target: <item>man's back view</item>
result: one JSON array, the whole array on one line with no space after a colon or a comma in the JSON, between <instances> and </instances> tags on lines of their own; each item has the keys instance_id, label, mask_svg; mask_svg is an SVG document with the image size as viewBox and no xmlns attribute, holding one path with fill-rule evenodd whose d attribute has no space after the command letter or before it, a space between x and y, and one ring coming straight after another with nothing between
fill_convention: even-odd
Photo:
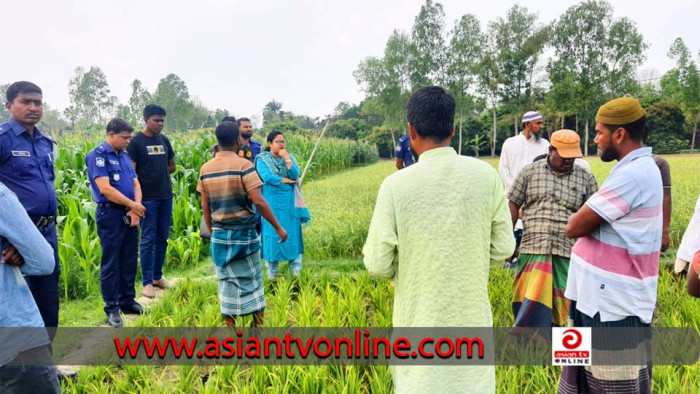
<instances>
[{"instance_id":1,"label":"man's back view","mask_svg":"<svg viewBox=\"0 0 700 394\"><path fill-rule=\"evenodd\" d=\"M454 133L454 98L440 87L427 87L413 93L406 107L411 145L420 158L418 163L385 179L380 188L364 251L364 264L373 275L394 279L395 293L393 327L491 327L492 317L487 288L490 261L498 262L510 256L515 247L509 215L501 181L495 169L480 160L460 156L448 145ZM452 392L468 391L495 392L495 375L493 367L422 367L395 367L392 371L397 392Z\"/></svg>"}]
</instances>

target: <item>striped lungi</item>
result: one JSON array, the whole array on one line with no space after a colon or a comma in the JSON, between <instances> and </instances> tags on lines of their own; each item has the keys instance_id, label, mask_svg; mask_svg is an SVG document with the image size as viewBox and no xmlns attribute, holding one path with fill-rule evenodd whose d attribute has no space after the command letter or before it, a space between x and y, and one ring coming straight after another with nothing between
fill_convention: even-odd
<instances>
[{"instance_id":1,"label":"striped lungi","mask_svg":"<svg viewBox=\"0 0 700 394\"><path fill-rule=\"evenodd\" d=\"M516 273L513 288L513 302L512 307L515 320L514 327L541 327L562 326L566 325L569 306L569 302L564 296L570 259L558 255L528 254L522 253L519 257L516 267Z\"/></svg>"},{"instance_id":2,"label":"striped lungi","mask_svg":"<svg viewBox=\"0 0 700 394\"><path fill-rule=\"evenodd\" d=\"M265 310L265 302L263 276L263 272L260 257L260 250L239 259L233 260L221 267L215 266L218 279L218 288L220 303L221 314L225 317L230 317L243 316Z\"/></svg>"},{"instance_id":3,"label":"striped lungi","mask_svg":"<svg viewBox=\"0 0 700 394\"><path fill-rule=\"evenodd\" d=\"M591 366L563 366L558 389L560 394L578 393L651 393L652 382L652 350L650 325L642 322L637 316L630 316L620 321L600 322L600 313L593 317L587 316L576 309L576 302L571 300L569 326L576 327L606 327L611 329L593 334L592 346L593 356ZM622 331L618 328L629 328L633 330ZM627 365L611 365L613 364L629 364Z\"/></svg>"}]
</instances>

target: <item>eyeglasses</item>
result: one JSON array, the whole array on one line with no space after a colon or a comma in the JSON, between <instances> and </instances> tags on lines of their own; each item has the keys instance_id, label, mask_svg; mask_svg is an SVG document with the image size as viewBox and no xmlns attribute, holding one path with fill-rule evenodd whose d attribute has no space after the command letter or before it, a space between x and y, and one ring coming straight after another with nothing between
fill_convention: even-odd
<instances>
[{"instance_id":1,"label":"eyeglasses","mask_svg":"<svg viewBox=\"0 0 700 394\"><path fill-rule=\"evenodd\" d=\"M273 142L281 145L284 144L286 144L286 141L284 140L274 140Z\"/></svg>"}]
</instances>

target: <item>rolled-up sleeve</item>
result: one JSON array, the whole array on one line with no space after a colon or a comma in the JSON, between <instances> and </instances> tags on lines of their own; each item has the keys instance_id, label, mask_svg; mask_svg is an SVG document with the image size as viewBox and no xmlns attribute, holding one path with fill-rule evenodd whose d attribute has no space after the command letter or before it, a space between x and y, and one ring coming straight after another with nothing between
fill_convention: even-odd
<instances>
[{"instance_id":1,"label":"rolled-up sleeve","mask_svg":"<svg viewBox=\"0 0 700 394\"><path fill-rule=\"evenodd\" d=\"M372 275L383 278L393 278L396 271L398 238L396 220L391 189L389 184L385 181L380 187L366 242L363 248L364 262L365 266Z\"/></svg>"}]
</instances>

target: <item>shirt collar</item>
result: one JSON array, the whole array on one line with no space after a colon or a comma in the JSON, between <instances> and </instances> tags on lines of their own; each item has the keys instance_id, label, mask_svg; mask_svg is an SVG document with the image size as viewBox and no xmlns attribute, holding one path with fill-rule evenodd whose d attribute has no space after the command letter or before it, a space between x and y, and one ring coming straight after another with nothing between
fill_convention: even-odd
<instances>
[{"instance_id":1,"label":"shirt collar","mask_svg":"<svg viewBox=\"0 0 700 394\"><path fill-rule=\"evenodd\" d=\"M632 161L640 157L648 156L652 156L652 147L641 147L630 152L612 168L611 173L622 167Z\"/></svg>"},{"instance_id":2,"label":"shirt collar","mask_svg":"<svg viewBox=\"0 0 700 394\"><path fill-rule=\"evenodd\" d=\"M226 151L222 150L218 152L217 151L216 157L233 156L238 157L238 153L233 151Z\"/></svg>"},{"instance_id":3,"label":"shirt collar","mask_svg":"<svg viewBox=\"0 0 700 394\"><path fill-rule=\"evenodd\" d=\"M118 155L116 151L106 142L106 141L102 143L103 148L104 148L106 153L114 153Z\"/></svg>"},{"instance_id":4,"label":"shirt collar","mask_svg":"<svg viewBox=\"0 0 700 394\"><path fill-rule=\"evenodd\" d=\"M10 117L7 123L9 124L15 134L15 136L18 136L24 133L28 131L20 124L14 118ZM35 125L34 132L34 138L43 138L44 136L39 129Z\"/></svg>"},{"instance_id":5,"label":"shirt collar","mask_svg":"<svg viewBox=\"0 0 700 394\"><path fill-rule=\"evenodd\" d=\"M419 162L434 160L450 156L453 156L457 154L455 150L450 146L444 147L431 149L422 153L419 158Z\"/></svg>"}]
</instances>

